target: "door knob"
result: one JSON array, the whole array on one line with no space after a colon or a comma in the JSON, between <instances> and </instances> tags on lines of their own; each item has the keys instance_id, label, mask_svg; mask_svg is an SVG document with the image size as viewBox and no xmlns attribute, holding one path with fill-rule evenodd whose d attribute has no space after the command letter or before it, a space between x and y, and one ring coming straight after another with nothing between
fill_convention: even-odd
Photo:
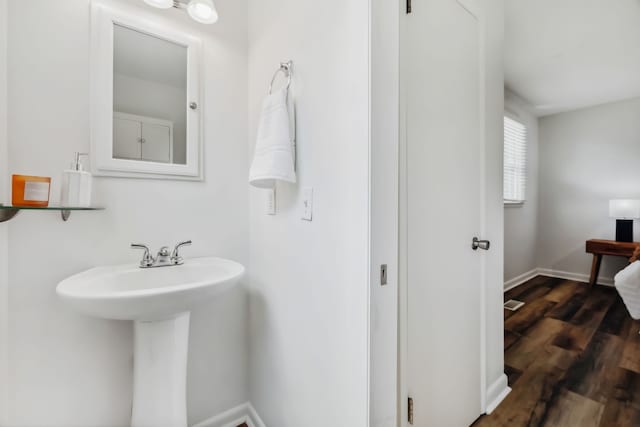
<instances>
[{"instance_id":1,"label":"door knob","mask_svg":"<svg viewBox=\"0 0 640 427\"><path fill-rule=\"evenodd\" d=\"M488 240L481 240L476 237L474 237L472 241L472 249L474 250L481 249L485 250L489 250L490 246L490 241Z\"/></svg>"}]
</instances>

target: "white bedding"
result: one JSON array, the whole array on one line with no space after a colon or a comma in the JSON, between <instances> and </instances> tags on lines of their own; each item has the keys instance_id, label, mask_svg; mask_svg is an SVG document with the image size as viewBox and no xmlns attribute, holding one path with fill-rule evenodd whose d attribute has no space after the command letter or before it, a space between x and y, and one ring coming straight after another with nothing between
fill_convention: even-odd
<instances>
[{"instance_id":1,"label":"white bedding","mask_svg":"<svg viewBox=\"0 0 640 427\"><path fill-rule=\"evenodd\" d=\"M635 261L614 276L614 282L615 286L630 314L632 318L637 320L640 319L640 261Z\"/></svg>"}]
</instances>

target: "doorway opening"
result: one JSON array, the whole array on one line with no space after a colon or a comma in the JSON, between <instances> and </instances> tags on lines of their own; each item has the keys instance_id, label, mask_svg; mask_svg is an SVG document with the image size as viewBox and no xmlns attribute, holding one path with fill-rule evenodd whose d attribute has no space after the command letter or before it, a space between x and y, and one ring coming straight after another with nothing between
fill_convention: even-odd
<instances>
[{"instance_id":1,"label":"doorway opening","mask_svg":"<svg viewBox=\"0 0 640 427\"><path fill-rule=\"evenodd\" d=\"M517 311L504 310L505 368L512 392L493 413L480 419L476 426L635 426L640 422L640 394L633 384L640 384L640 322L634 319L633 295L640 287L639 265L633 263L640 235L629 233L628 227L640 213L640 80L640 3L630 0L612 3L567 1L517 1L505 2L504 206L504 300L515 299L526 303ZM627 286L629 299L617 290L620 286Z\"/></svg>"}]
</instances>

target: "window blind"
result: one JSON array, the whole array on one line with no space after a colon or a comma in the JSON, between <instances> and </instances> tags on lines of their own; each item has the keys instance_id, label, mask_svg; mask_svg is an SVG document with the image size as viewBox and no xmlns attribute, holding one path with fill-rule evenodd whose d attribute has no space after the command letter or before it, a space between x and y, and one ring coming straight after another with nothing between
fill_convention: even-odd
<instances>
[{"instance_id":1,"label":"window blind","mask_svg":"<svg viewBox=\"0 0 640 427\"><path fill-rule=\"evenodd\" d=\"M503 196L505 203L521 203L525 201L526 176L526 154L527 130L524 124L505 116L504 121L504 194Z\"/></svg>"}]
</instances>

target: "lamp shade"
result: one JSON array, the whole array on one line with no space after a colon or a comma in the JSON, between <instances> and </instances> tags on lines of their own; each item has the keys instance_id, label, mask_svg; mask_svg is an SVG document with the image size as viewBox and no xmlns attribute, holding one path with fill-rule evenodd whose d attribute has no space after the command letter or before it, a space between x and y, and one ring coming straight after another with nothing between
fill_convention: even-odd
<instances>
[{"instance_id":1,"label":"lamp shade","mask_svg":"<svg viewBox=\"0 0 640 427\"><path fill-rule=\"evenodd\" d=\"M635 219L640 218L640 200L624 199L617 199L609 201L609 216L613 218L622 219Z\"/></svg>"}]
</instances>

